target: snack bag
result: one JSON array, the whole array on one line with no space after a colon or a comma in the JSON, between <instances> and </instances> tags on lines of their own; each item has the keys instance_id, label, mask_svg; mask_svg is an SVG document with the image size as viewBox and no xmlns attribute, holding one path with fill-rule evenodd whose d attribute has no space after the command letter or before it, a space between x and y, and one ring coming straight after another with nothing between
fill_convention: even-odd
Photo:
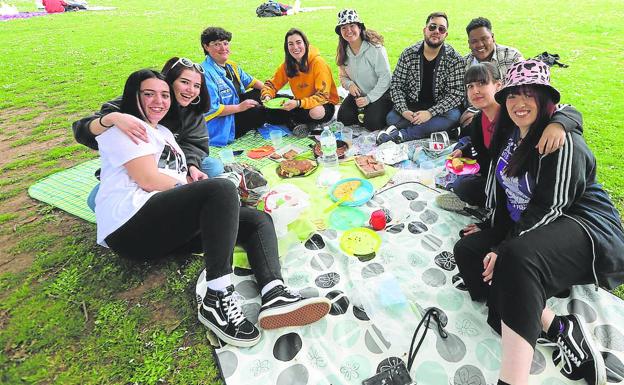
<instances>
[{"instance_id":1,"label":"snack bag","mask_svg":"<svg viewBox=\"0 0 624 385\"><path fill-rule=\"evenodd\" d=\"M232 163L224 166L225 173L234 173L240 176L240 181L238 185L238 190L242 205L251 206L256 206L262 195L264 195L268 190L268 183L260 171L250 165L243 163Z\"/></svg>"}]
</instances>

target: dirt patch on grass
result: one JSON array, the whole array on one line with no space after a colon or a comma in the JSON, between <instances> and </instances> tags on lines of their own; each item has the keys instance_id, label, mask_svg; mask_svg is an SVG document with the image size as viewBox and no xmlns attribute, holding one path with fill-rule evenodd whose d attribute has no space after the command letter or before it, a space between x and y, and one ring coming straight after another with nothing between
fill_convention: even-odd
<instances>
[{"instance_id":1,"label":"dirt patch on grass","mask_svg":"<svg viewBox=\"0 0 624 385\"><path fill-rule=\"evenodd\" d=\"M154 271L146 277L142 283L135 287L125 291L117 294L117 298L121 299L126 300L132 304L140 301L145 293L157 287L164 286L166 283L166 277L164 273L160 271Z\"/></svg>"}]
</instances>

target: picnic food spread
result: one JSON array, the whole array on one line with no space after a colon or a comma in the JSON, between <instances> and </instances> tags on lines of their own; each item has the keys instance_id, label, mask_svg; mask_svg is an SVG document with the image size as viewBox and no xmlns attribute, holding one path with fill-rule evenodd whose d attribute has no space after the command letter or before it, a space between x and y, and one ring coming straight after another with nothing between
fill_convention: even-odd
<instances>
[{"instance_id":1,"label":"picnic food spread","mask_svg":"<svg viewBox=\"0 0 624 385\"><path fill-rule=\"evenodd\" d=\"M277 172L279 176L284 178L288 178L296 176L304 176L308 175L312 172L317 168L317 163L314 161L306 159L296 160L283 160L277 168Z\"/></svg>"},{"instance_id":2,"label":"picnic food spread","mask_svg":"<svg viewBox=\"0 0 624 385\"><path fill-rule=\"evenodd\" d=\"M369 178L385 174L385 169L383 163L378 162L373 155L360 155L355 157L356 167L363 173L366 178Z\"/></svg>"}]
</instances>

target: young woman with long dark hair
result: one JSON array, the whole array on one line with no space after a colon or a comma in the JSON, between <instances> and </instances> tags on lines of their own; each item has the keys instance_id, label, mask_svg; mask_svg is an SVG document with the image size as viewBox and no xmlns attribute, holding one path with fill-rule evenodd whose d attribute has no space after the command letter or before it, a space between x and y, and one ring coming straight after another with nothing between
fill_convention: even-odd
<instances>
[{"instance_id":1,"label":"young woman with long dark hair","mask_svg":"<svg viewBox=\"0 0 624 385\"><path fill-rule=\"evenodd\" d=\"M266 102L276 96L278 92L287 82L290 86L294 98L285 102L280 109L269 112L268 118L271 122L280 123L286 123L292 126L302 123L320 123L329 121L333 117L335 110L335 106L339 101L337 91L330 68L326 61L321 57L317 48L310 45L306 36L300 29L292 28L285 34L284 43L285 60L277 69L272 79L266 81L262 90L262 100Z\"/></svg>"},{"instance_id":2,"label":"young woman with long dark hair","mask_svg":"<svg viewBox=\"0 0 624 385\"><path fill-rule=\"evenodd\" d=\"M236 187L230 180L219 178L192 180L188 175L188 168L185 156L171 131L158 123L166 118L174 120L177 112L171 95L175 92L160 73L150 70L140 70L130 75L125 85L119 112L136 117L145 130L146 141L135 142L115 124L97 137L102 164L101 185L96 201L97 241L124 258L138 260L162 258L180 252L203 252L207 285L206 291L198 308L198 319L222 340L230 344L243 347L252 346L260 341L260 331L244 316L231 280L233 248L238 243L246 250L249 262L261 289L262 303L258 319L261 327L265 329L303 325L320 320L329 310L330 304L326 298L304 298L287 288L282 281L275 230L269 215L254 208L241 207Z\"/></svg>"},{"instance_id":3,"label":"young woman with long dark hair","mask_svg":"<svg viewBox=\"0 0 624 385\"><path fill-rule=\"evenodd\" d=\"M496 100L501 106L500 116L496 124L491 144L492 162L486 184L487 206L493 210L489 222L466 227L462 239L455 245L454 256L471 297L475 300L486 300L489 310L488 323L502 335L502 359L499 384L527 385L535 344L541 332L545 332L549 343L560 350L565 370L573 377L586 379L589 384L606 384L605 363L587 326L577 314L557 315L545 305L547 299L568 289L573 285L592 283L612 290L624 281L624 236L619 215L606 193L596 181L596 159L578 132L566 132L564 145L552 154L540 155L536 147L560 97L559 92L550 85L549 69L542 61L528 60L514 63L507 74L503 88L496 93Z\"/></svg>"},{"instance_id":4,"label":"young woman with long dark hair","mask_svg":"<svg viewBox=\"0 0 624 385\"><path fill-rule=\"evenodd\" d=\"M339 75L341 84L349 93L340 106L337 119L346 125L361 124L369 130L376 130L386 127L386 116L392 107L388 91L390 87L391 75L390 67L382 36L373 30L367 29L355 10L346 9L338 12L338 22L335 30L339 38L336 57L336 62L339 67Z\"/></svg>"}]
</instances>

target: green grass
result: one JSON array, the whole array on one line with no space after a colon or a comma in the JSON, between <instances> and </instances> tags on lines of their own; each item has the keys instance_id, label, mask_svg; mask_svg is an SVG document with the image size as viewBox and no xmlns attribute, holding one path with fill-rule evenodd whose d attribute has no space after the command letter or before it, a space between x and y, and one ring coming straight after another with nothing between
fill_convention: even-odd
<instances>
[{"instance_id":1,"label":"green grass","mask_svg":"<svg viewBox=\"0 0 624 385\"><path fill-rule=\"evenodd\" d=\"M119 95L128 73L143 67L159 68L170 56L185 56L197 61L203 60L198 34L208 25L220 25L233 32L232 58L257 79L267 79L283 59L282 36L291 27L301 27L338 75L333 60L337 38L333 30L338 9L356 6L365 24L384 35L392 67L405 47L421 39L425 15L434 10L445 10L451 19L448 41L461 53L468 53L464 27L473 16L491 17L497 42L519 48L526 58L545 51L560 54L568 69L553 68L553 84L562 92L562 102L573 104L584 116L584 134L598 161L598 176L620 210L624 209L623 148L624 84L622 47L624 4L620 1L529 1L463 2L458 0L433 2L398 0L392 2L304 0L304 7L335 4L336 10L304 13L284 18L258 19L254 11L260 1L222 1L149 2L145 0L100 0L97 5L118 7L116 11L62 14L0 23L0 142L5 150L0 155L0 236L12 240L0 250L3 259L29 256L32 260L25 269L0 275L0 384L119 384L128 383L211 384L219 382L209 346L194 313L194 281L203 263L197 258L152 264L130 263L95 245L95 226L72 219L69 215L25 199L26 188L40 178L93 157L97 154L74 143L70 122L99 108L103 102ZM22 11L34 11L32 0L11 1ZM163 281L140 294L131 295L157 276ZM622 286L614 294L624 297Z\"/></svg>"}]
</instances>

